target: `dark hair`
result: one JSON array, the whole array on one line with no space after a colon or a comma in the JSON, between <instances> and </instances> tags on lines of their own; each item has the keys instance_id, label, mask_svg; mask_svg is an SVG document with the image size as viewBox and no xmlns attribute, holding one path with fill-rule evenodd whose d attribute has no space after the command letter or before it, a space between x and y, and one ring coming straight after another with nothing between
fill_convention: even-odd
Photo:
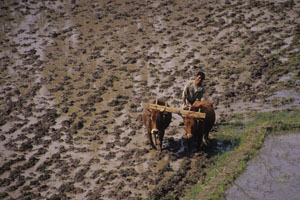
<instances>
[{"instance_id":1,"label":"dark hair","mask_svg":"<svg viewBox=\"0 0 300 200\"><path fill-rule=\"evenodd\" d=\"M204 73L200 71L200 72L197 73L197 76L201 76L201 79L204 80L205 80L205 74Z\"/></svg>"}]
</instances>

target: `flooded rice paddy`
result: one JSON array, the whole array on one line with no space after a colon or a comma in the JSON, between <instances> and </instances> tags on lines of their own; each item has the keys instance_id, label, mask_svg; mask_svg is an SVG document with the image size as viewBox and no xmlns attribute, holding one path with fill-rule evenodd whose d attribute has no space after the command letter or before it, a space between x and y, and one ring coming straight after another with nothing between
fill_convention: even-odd
<instances>
[{"instance_id":1,"label":"flooded rice paddy","mask_svg":"<svg viewBox=\"0 0 300 200\"><path fill-rule=\"evenodd\" d=\"M268 136L265 141L264 145L257 157L250 161L245 171L235 182L232 188L230 188L226 195L226 200L238 200L242 199L246 200L259 199L270 199L274 200L287 199L294 200L299 199L300 191L299 192L300 178L299 180L300 174L299 170L300 164L300 149L299 145L300 141L300 133L296 134L292 134L277 136Z\"/></svg>"},{"instance_id":2,"label":"flooded rice paddy","mask_svg":"<svg viewBox=\"0 0 300 200\"><path fill-rule=\"evenodd\" d=\"M211 164L210 153L203 151L192 153L185 148L184 129L178 125L182 117L174 115L172 123L166 131L163 153L150 149L141 120L142 106L151 98L164 97L172 107L179 108L181 104L181 94L185 82L193 78L194 74L200 70L206 72L206 99L214 103L218 123L224 121L229 114L287 109L299 109L299 66L293 58L299 56L300 19L299 12L300 2L296 1L186 1L119 0L113 1L81 0L21 1L0 1L0 132L0 199L141 199L151 197L166 199L171 196L182 197L189 188L205 175L204 169ZM210 150L222 152L231 149L219 141L213 141Z\"/></svg>"}]
</instances>

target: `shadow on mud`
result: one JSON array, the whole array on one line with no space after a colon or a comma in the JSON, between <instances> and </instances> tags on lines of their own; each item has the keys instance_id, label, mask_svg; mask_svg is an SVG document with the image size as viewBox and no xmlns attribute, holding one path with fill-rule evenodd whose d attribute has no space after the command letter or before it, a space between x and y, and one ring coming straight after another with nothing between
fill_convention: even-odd
<instances>
[{"instance_id":1,"label":"shadow on mud","mask_svg":"<svg viewBox=\"0 0 300 200\"><path fill-rule=\"evenodd\" d=\"M177 162L178 164L176 168L171 168L175 165L169 166L161 172L167 169L172 172L163 180L159 182L153 190L148 193L150 199L179 199L184 193L184 188L188 188L197 183L204 180L207 175L206 169L215 164L212 158L217 155L219 155L232 150L237 147L238 141L233 140L213 139L209 139L209 145L202 148L203 149L197 150L195 143L188 147L187 139L183 138L177 139L171 138L165 138L164 143L164 148L163 152L172 154L173 155L169 157L172 159L173 163Z\"/></svg>"},{"instance_id":2,"label":"shadow on mud","mask_svg":"<svg viewBox=\"0 0 300 200\"><path fill-rule=\"evenodd\" d=\"M230 151L231 151L241 142L237 139L227 140L209 139L209 143L206 147L205 144L201 149L197 149L195 141L189 144L187 143L189 143L186 138L176 139L172 138L165 138L164 145L164 150L166 150L174 153L178 159L185 157L192 158L196 156L200 153L205 153L208 157L212 157L216 155Z\"/></svg>"}]
</instances>

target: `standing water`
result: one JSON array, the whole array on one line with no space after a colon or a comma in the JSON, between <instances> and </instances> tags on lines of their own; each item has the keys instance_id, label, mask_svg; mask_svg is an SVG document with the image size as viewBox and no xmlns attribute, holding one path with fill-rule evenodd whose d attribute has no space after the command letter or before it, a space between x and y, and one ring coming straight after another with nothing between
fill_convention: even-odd
<instances>
[{"instance_id":1,"label":"standing water","mask_svg":"<svg viewBox=\"0 0 300 200\"><path fill-rule=\"evenodd\" d=\"M273 136L269 136L266 140L264 145L259 155L249 162L248 166L243 174L237 179L232 187L227 191L226 198L228 200L254 199L275 200L281 200L285 199L294 200L299 199L300 195L299 187L300 183L300 170L299 172L300 164L300 134L288 134L290 135Z\"/></svg>"}]
</instances>

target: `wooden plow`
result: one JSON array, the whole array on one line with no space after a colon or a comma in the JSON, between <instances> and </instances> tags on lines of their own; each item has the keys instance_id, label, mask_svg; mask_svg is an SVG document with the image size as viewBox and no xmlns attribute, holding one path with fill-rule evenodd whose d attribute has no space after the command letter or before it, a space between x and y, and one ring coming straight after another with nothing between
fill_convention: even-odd
<instances>
[{"instance_id":1,"label":"wooden plow","mask_svg":"<svg viewBox=\"0 0 300 200\"><path fill-rule=\"evenodd\" d=\"M165 105L165 106L160 105L156 104L158 103L154 104L149 103L149 105L148 103L149 109L158 110L161 112L166 111L164 112L168 112L175 113L181 115L181 116L186 115L192 116L198 118L204 118L206 117L206 113L201 113L200 111L198 112L187 110L178 109L169 107Z\"/></svg>"}]
</instances>

